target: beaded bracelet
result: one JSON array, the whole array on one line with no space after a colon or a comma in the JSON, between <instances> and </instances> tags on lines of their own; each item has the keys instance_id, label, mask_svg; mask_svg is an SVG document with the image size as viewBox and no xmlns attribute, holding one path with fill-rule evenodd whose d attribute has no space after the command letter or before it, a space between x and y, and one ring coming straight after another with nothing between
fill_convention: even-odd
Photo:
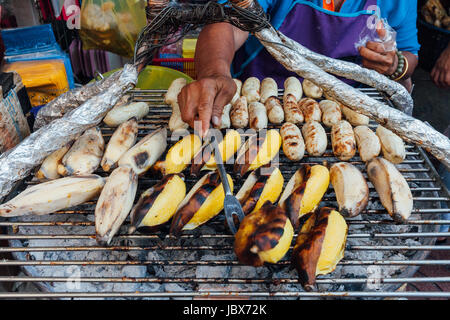
<instances>
[{"instance_id":1,"label":"beaded bracelet","mask_svg":"<svg viewBox=\"0 0 450 320\"><path fill-rule=\"evenodd\" d=\"M396 71L391 75L389 77L391 80L398 81L404 77L408 71L409 65L408 61L402 53L398 51L396 51L396 53L398 57L398 65Z\"/></svg>"}]
</instances>

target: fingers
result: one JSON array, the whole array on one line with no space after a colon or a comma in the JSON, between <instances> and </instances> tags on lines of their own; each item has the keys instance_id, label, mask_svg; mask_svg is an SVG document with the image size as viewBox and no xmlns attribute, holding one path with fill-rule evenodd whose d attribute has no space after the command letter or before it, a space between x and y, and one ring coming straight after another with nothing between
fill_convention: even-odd
<instances>
[{"instance_id":1,"label":"fingers","mask_svg":"<svg viewBox=\"0 0 450 320\"><path fill-rule=\"evenodd\" d=\"M368 43L368 47L362 47L358 50L363 59L363 66L367 68L372 69L382 74L388 75L394 73L397 66L396 61L397 60L395 52L387 52L382 54L376 51L382 49L375 43L370 44Z\"/></svg>"},{"instance_id":2,"label":"fingers","mask_svg":"<svg viewBox=\"0 0 450 320\"><path fill-rule=\"evenodd\" d=\"M366 48L371 50L372 51L382 54L385 54L386 52L383 44L379 42L369 41L366 44Z\"/></svg>"},{"instance_id":3,"label":"fingers","mask_svg":"<svg viewBox=\"0 0 450 320\"><path fill-rule=\"evenodd\" d=\"M386 29L385 29L383 24L381 20L380 20L377 25L377 26L376 30L378 35L380 38L380 39L384 39L386 35Z\"/></svg>"},{"instance_id":4,"label":"fingers","mask_svg":"<svg viewBox=\"0 0 450 320\"><path fill-rule=\"evenodd\" d=\"M196 101L197 101L198 92L192 82L191 84L187 85L183 88L178 96L178 99L180 110L182 120L190 126L194 128L194 120L197 113L197 105Z\"/></svg>"},{"instance_id":5,"label":"fingers","mask_svg":"<svg viewBox=\"0 0 450 320\"><path fill-rule=\"evenodd\" d=\"M202 94L199 100L198 108L197 108L199 120L201 121L201 128L200 135L204 137L209 129L212 113L213 105L216 91L209 88L205 88L202 90Z\"/></svg>"},{"instance_id":6,"label":"fingers","mask_svg":"<svg viewBox=\"0 0 450 320\"><path fill-rule=\"evenodd\" d=\"M236 90L236 85L234 81L229 82L228 79L222 83L217 95L214 100L212 114L212 122L215 127L220 127L223 110L224 106L231 101Z\"/></svg>"}]
</instances>

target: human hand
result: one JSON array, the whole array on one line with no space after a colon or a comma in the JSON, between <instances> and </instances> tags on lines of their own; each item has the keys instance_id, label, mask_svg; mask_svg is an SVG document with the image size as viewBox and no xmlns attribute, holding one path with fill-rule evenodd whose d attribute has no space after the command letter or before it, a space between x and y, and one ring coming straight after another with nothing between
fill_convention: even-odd
<instances>
[{"instance_id":1,"label":"human hand","mask_svg":"<svg viewBox=\"0 0 450 320\"><path fill-rule=\"evenodd\" d=\"M446 50L443 51L440 56L436 63L431 72L431 77L433 81L438 87L443 88L450 88L450 43Z\"/></svg>"},{"instance_id":2,"label":"human hand","mask_svg":"<svg viewBox=\"0 0 450 320\"><path fill-rule=\"evenodd\" d=\"M390 51L385 51L385 47L382 42L368 41L365 47L360 47L359 52L363 59L363 66L369 69L372 69L382 74L389 76L393 74L396 70L398 66L398 58L396 53L394 50ZM384 39L386 35L386 31L380 22L376 30L380 38L380 39Z\"/></svg>"},{"instance_id":3,"label":"human hand","mask_svg":"<svg viewBox=\"0 0 450 320\"><path fill-rule=\"evenodd\" d=\"M182 120L187 123L193 128L195 121L201 121L201 130L200 135L205 136L208 131L210 126L211 121L215 127L219 127L221 123L221 119L224 106L230 102L236 91L236 85L231 77L219 75L220 76L209 76L193 82L187 85L183 88L178 96L178 100L180 108Z\"/></svg>"}]
</instances>

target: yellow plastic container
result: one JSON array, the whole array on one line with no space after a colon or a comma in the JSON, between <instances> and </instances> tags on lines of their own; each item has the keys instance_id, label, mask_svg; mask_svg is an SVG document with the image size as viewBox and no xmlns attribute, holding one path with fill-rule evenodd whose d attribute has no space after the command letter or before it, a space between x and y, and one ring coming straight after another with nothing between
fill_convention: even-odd
<instances>
[{"instance_id":1,"label":"yellow plastic container","mask_svg":"<svg viewBox=\"0 0 450 320\"><path fill-rule=\"evenodd\" d=\"M4 66L3 71L7 72L14 71L18 73L22 79L22 81L27 90L32 106L38 106L46 104L65 92L69 90L69 86L65 68L63 61L59 60L43 60L35 61L23 61L13 62Z\"/></svg>"},{"instance_id":2,"label":"yellow plastic container","mask_svg":"<svg viewBox=\"0 0 450 320\"><path fill-rule=\"evenodd\" d=\"M196 38L192 39L188 38L186 39L184 39L182 45L182 54L183 58L194 58L195 55L195 51L197 40Z\"/></svg>"}]
</instances>

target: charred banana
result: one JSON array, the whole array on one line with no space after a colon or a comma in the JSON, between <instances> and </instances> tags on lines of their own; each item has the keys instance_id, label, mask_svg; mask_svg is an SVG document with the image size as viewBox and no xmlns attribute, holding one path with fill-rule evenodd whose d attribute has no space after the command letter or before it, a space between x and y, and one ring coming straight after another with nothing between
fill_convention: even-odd
<instances>
[{"instance_id":1,"label":"charred banana","mask_svg":"<svg viewBox=\"0 0 450 320\"><path fill-rule=\"evenodd\" d=\"M143 192L135 206L133 208L130 215L131 220L131 224L128 232L131 234L136 230L144 232L149 232L168 222L175 213L178 206L184 198L186 194L186 188L182 174L171 174L164 176L162 180L152 187Z\"/></svg>"},{"instance_id":2,"label":"charred banana","mask_svg":"<svg viewBox=\"0 0 450 320\"><path fill-rule=\"evenodd\" d=\"M180 204L172 220L170 231L170 235L179 236L184 230L192 230L205 223L214 217L222 211L225 195L218 172L210 172L200 179L189 192ZM227 175L231 190L233 190L233 181L229 175Z\"/></svg>"},{"instance_id":3,"label":"charred banana","mask_svg":"<svg viewBox=\"0 0 450 320\"><path fill-rule=\"evenodd\" d=\"M367 206L369 197L369 189L367 183L362 174L354 165L344 162L333 164L330 170L330 175L331 183L335 191L340 213L347 217L354 217L360 214Z\"/></svg>"},{"instance_id":4,"label":"charred banana","mask_svg":"<svg viewBox=\"0 0 450 320\"><path fill-rule=\"evenodd\" d=\"M143 173L149 169L159 158L163 153L167 146L167 131L165 127L154 131L143 138L134 146L125 153L119 160L118 165L121 166L127 166L133 169L138 175Z\"/></svg>"},{"instance_id":5,"label":"charred banana","mask_svg":"<svg viewBox=\"0 0 450 320\"><path fill-rule=\"evenodd\" d=\"M291 178L288 183L279 200L279 204L286 212L290 219L293 226L297 227L299 223L299 219L306 214L312 212L317 207L328 188L330 180L329 172L327 168L321 165L316 165L312 166L306 165L302 165Z\"/></svg>"},{"instance_id":6,"label":"charred banana","mask_svg":"<svg viewBox=\"0 0 450 320\"><path fill-rule=\"evenodd\" d=\"M267 131L265 135L258 136L254 135L250 136L246 142L242 146L239 150L237 155L236 162L234 166L234 172L242 177L246 172L254 170L269 163L277 154L281 146L281 137L277 130L272 129Z\"/></svg>"},{"instance_id":7,"label":"charred banana","mask_svg":"<svg viewBox=\"0 0 450 320\"><path fill-rule=\"evenodd\" d=\"M241 204L244 214L247 215L260 209L265 202L269 201L275 203L282 191L284 180L280 170L275 167L260 167L251 173L246 180L237 194L236 197Z\"/></svg>"},{"instance_id":8,"label":"charred banana","mask_svg":"<svg viewBox=\"0 0 450 320\"><path fill-rule=\"evenodd\" d=\"M114 168L121 157L127 151L135 144L137 136L138 130L138 123L135 117L121 124L116 130L111 137L107 146L105 152L101 161L101 165L104 171L107 172Z\"/></svg>"},{"instance_id":9,"label":"charred banana","mask_svg":"<svg viewBox=\"0 0 450 320\"><path fill-rule=\"evenodd\" d=\"M408 183L402 175L397 169L394 164L383 158L376 158L367 163L367 171L370 182L371 181L379 195L381 203L396 222L402 223L408 220L411 214L413 207L413 198Z\"/></svg>"},{"instance_id":10,"label":"charred banana","mask_svg":"<svg viewBox=\"0 0 450 320\"><path fill-rule=\"evenodd\" d=\"M60 210L79 205L90 200L98 195L102 189L105 183L105 179L97 175L80 175L57 179L31 186L26 189L14 198L0 206L0 216L7 217L21 216L30 214L41 215L52 213Z\"/></svg>"},{"instance_id":11,"label":"charred banana","mask_svg":"<svg viewBox=\"0 0 450 320\"><path fill-rule=\"evenodd\" d=\"M137 189L138 177L132 168L124 167L117 167L108 178L106 183L98 199L95 211L95 217L96 239L99 244L109 244L113 237L115 235L130 212L132 208Z\"/></svg>"},{"instance_id":12,"label":"charred banana","mask_svg":"<svg viewBox=\"0 0 450 320\"><path fill-rule=\"evenodd\" d=\"M294 231L291 223L283 209L274 205L267 201L259 210L255 211L244 218L241 223L238 231L235 236L234 250L239 261L244 264L254 266L262 266L265 262L270 263L276 263L284 257L288 250L293 239Z\"/></svg>"},{"instance_id":13,"label":"charred banana","mask_svg":"<svg viewBox=\"0 0 450 320\"><path fill-rule=\"evenodd\" d=\"M293 161L300 161L304 157L305 149L305 145L300 129L294 124L287 122L281 127L280 132L282 139L282 143L283 151L287 158Z\"/></svg>"},{"instance_id":14,"label":"charred banana","mask_svg":"<svg viewBox=\"0 0 450 320\"><path fill-rule=\"evenodd\" d=\"M312 214L302 227L299 233L292 253L291 260L292 264L298 272L300 282L306 291L311 291L315 290L316 276L327 274L335 270L336 266L344 256L345 247L348 229L345 219L336 211L331 208L323 207Z\"/></svg>"},{"instance_id":15,"label":"charred banana","mask_svg":"<svg viewBox=\"0 0 450 320\"><path fill-rule=\"evenodd\" d=\"M332 126L331 133L332 148L335 156L342 161L345 161L350 159L355 155L356 151L356 142L354 134L353 129L349 122L342 120L336 124Z\"/></svg>"},{"instance_id":16,"label":"charred banana","mask_svg":"<svg viewBox=\"0 0 450 320\"><path fill-rule=\"evenodd\" d=\"M102 158L104 149L104 140L100 130L98 127L87 129L74 143L67 153L63 157L60 165L58 165L58 173L63 176L72 175L84 175L93 173L98 167Z\"/></svg>"}]
</instances>

